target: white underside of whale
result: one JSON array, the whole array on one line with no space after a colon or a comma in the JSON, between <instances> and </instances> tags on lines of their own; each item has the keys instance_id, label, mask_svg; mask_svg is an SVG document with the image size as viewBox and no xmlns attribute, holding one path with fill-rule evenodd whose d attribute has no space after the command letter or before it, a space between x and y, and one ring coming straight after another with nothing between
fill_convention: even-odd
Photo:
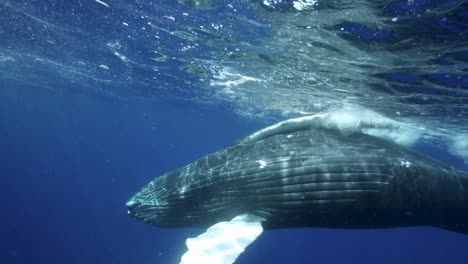
<instances>
[{"instance_id":1,"label":"white underside of whale","mask_svg":"<svg viewBox=\"0 0 468 264\"><path fill-rule=\"evenodd\" d=\"M228 222L221 222L214 225L207 229L206 232L194 238L189 238L185 241L189 250L182 256L180 264L229 264L234 263L238 256L264 231L261 223L264 219L251 214L242 214L234 218Z\"/></svg>"}]
</instances>

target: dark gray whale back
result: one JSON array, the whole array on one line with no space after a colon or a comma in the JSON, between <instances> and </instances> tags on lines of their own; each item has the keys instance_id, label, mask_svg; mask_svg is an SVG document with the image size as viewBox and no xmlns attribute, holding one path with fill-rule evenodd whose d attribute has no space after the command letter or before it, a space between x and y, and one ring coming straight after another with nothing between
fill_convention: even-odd
<instances>
[{"instance_id":1,"label":"dark gray whale back","mask_svg":"<svg viewBox=\"0 0 468 264\"><path fill-rule=\"evenodd\" d=\"M191 226L208 226L243 213L251 213L266 219L262 226L266 228L316 227L343 228L381 228L407 226L434 226L464 233L468 232L468 175L392 142L362 133L344 133L337 130L314 128L285 133L274 134L256 141L238 144L204 157L175 171L158 177L131 198L127 205L130 214L153 225L168 227Z\"/></svg>"}]
</instances>

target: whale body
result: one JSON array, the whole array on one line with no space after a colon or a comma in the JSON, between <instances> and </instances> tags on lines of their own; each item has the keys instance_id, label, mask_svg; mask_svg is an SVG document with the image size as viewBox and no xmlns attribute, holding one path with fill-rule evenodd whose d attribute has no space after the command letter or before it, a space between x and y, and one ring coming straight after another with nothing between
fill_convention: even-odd
<instances>
[{"instance_id":1,"label":"whale body","mask_svg":"<svg viewBox=\"0 0 468 264\"><path fill-rule=\"evenodd\" d=\"M246 214L254 217L263 229L272 229L302 227L357 229L389 228L412 226L431 226L468 234L468 174L387 140L359 132L348 132L321 127L301 126L285 126L255 133L237 144L204 157L174 171L156 178L130 199L127 204L129 214L150 224L163 227L208 227ZM185 263L203 263L199 262L180 262Z\"/></svg>"}]
</instances>

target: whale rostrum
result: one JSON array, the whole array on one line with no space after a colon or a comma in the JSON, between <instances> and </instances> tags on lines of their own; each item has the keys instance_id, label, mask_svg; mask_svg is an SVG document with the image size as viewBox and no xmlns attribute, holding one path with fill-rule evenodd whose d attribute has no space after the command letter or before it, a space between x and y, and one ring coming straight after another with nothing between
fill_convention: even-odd
<instances>
[{"instance_id":1,"label":"whale rostrum","mask_svg":"<svg viewBox=\"0 0 468 264\"><path fill-rule=\"evenodd\" d=\"M223 222L228 226L245 219L244 223L258 223L255 236L251 237L234 257L209 263L233 263L238 255L265 229L308 227L355 229L389 228L411 226L432 226L466 234L468 230L468 173L456 169L387 140L359 132L347 132L334 129L307 125L307 119L302 125L298 122L284 122L255 133L235 145L206 156L194 162L156 178L130 199L127 204L129 214L150 224L163 227L209 227ZM180 263L203 263L202 255L214 250L212 245L196 260ZM218 249L226 255L231 254Z\"/></svg>"}]
</instances>

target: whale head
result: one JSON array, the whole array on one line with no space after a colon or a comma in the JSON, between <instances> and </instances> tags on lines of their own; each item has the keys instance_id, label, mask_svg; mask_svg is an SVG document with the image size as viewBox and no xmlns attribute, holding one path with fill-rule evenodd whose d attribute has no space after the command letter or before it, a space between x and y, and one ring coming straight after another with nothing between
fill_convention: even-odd
<instances>
[{"instance_id":1,"label":"whale head","mask_svg":"<svg viewBox=\"0 0 468 264\"><path fill-rule=\"evenodd\" d=\"M177 211L177 207L173 205L183 203L184 198L181 194L180 189L175 188L168 183L167 176L164 175L157 178L145 186L128 200L126 204L129 215L148 223L158 226L171 226L182 216L182 212Z\"/></svg>"},{"instance_id":2,"label":"whale head","mask_svg":"<svg viewBox=\"0 0 468 264\"><path fill-rule=\"evenodd\" d=\"M202 184L199 178L203 178L188 167L183 167L178 170L158 177L145 186L128 200L126 204L128 214L151 225L162 227L205 226L227 216L235 216L238 212L235 207L230 209L228 203L219 203L216 189L211 188L209 184ZM212 205L216 205L216 210L212 210Z\"/></svg>"}]
</instances>

